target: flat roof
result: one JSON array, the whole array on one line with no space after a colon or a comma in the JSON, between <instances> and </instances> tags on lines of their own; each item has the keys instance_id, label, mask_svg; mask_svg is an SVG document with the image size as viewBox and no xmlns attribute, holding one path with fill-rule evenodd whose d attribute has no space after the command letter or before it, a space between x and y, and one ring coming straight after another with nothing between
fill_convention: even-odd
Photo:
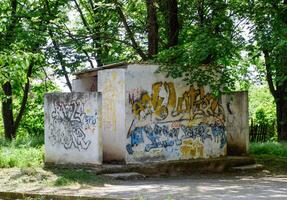
<instances>
[{"instance_id":1,"label":"flat roof","mask_svg":"<svg viewBox=\"0 0 287 200\"><path fill-rule=\"evenodd\" d=\"M97 76L97 71L109 69L118 68L126 68L128 64L128 62L119 62L117 63L109 64L105 65L95 68L87 69L74 73L74 74L76 77L77 78L90 77Z\"/></svg>"}]
</instances>

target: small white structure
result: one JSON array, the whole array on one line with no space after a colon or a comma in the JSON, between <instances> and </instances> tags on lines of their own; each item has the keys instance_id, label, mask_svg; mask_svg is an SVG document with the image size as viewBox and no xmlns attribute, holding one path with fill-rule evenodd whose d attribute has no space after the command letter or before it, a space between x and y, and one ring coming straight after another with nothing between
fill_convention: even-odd
<instances>
[{"instance_id":1,"label":"small white structure","mask_svg":"<svg viewBox=\"0 0 287 200\"><path fill-rule=\"evenodd\" d=\"M99 93L92 92L76 93L50 93L45 95L45 100L44 104L45 112L45 163L65 164L69 163L78 164L102 164L102 147L101 120L101 97Z\"/></svg>"},{"instance_id":2,"label":"small white structure","mask_svg":"<svg viewBox=\"0 0 287 200\"><path fill-rule=\"evenodd\" d=\"M189 86L179 79L166 78L164 74L156 73L158 65L142 64L134 64L120 63L83 71L76 74L76 78L73 82L73 88L74 92L85 92L96 91L102 93L102 119L103 157L103 161L123 161L127 163L135 163L172 160L217 157L227 155L227 149L235 155L246 154L248 150L248 112L247 93L243 92L224 96L219 99L215 98L210 92L208 87ZM232 95L240 100L233 100Z\"/></svg>"}]
</instances>

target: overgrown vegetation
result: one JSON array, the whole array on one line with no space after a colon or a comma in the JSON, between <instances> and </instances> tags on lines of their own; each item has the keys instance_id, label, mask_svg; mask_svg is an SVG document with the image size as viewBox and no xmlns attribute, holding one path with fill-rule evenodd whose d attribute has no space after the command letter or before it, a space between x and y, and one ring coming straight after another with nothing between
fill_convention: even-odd
<instances>
[{"instance_id":1,"label":"overgrown vegetation","mask_svg":"<svg viewBox=\"0 0 287 200\"><path fill-rule=\"evenodd\" d=\"M249 113L251 129L256 127L257 129L261 129L263 135L264 133L266 141L277 141L276 122L276 110L275 101L274 101L270 92L267 85L256 85L255 86L251 86L249 89ZM252 133L256 130L251 130L250 134L254 134ZM262 142L264 141L260 140L258 141Z\"/></svg>"},{"instance_id":2,"label":"overgrown vegetation","mask_svg":"<svg viewBox=\"0 0 287 200\"><path fill-rule=\"evenodd\" d=\"M44 135L41 135L37 137L18 137L14 140L10 141L5 140L3 137L0 137L0 168L15 167L38 167L43 166L44 157L43 136Z\"/></svg>"},{"instance_id":3,"label":"overgrown vegetation","mask_svg":"<svg viewBox=\"0 0 287 200\"><path fill-rule=\"evenodd\" d=\"M53 170L53 174L54 173L58 175L58 177L52 184L56 186L63 186L70 185L76 183L82 184L97 185L104 185L102 184L107 183L110 181L106 178L101 176L96 175L94 172L92 172L85 170L77 170L75 169L71 170L67 169L63 170Z\"/></svg>"},{"instance_id":4,"label":"overgrown vegetation","mask_svg":"<svg viewBox=\"0 0 287 200\"><path fill-rule=\"evenodd\" d=\"M278 174L282 174L280 173L286 174L287 172L287 143L268 142L270 143L251 143L250 148L250 154L254 156L256 160L257 163L263 164L265 168L273 173Z\"/></svg>"},{"instance_id":5,"label":"overgrown vegetation","mask_svg":"<svg viewBox=\"0 0 287 200\"><path fill-rule=\"evenodd\" d=\"M286 157L287 160L287 143L286 143L268 142L266 143L251 143L250 148L250 154L255 155L265 155L281 157Z\"/></svg>"}]
</instances>

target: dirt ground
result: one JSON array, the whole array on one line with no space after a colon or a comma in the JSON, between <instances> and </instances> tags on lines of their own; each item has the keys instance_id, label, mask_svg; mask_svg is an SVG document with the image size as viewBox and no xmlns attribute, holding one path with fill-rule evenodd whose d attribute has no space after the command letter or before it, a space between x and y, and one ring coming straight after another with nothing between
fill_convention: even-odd
<instances>
[{"instance_id":1,"label":"dirt ground","mask_svg":"<svg viewBox=\"0 0 287 200\"><path fill-rule=\"evenodd\" d=\"M269 171L246 173L242 172L238 173L206 174L201 174L185 177L161 178L157 178L137 180L128 180L124 181L114 180L109 180L89 173L86 178L84 173L75 171L73 175L69 172L45 170L41 168L30 168L24 169L14 168L0 169L0 191L15 192L22 192L64 195L111 198L118 199L138 199L142 200L147 199L155 200L168 199L236 199L287 199L287 175L275 175L268 172Z\"/></svg>"}]
</instances>

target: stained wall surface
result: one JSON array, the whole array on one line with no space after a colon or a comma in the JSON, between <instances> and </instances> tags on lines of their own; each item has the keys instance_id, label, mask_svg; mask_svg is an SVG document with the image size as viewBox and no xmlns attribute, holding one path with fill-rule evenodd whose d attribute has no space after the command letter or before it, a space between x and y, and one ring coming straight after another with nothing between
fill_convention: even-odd
<instances>
[{"instance_id":1,"label":"stained wall surface","mask_svg":"<svg viewBox=\"0 0 287 200\"><path fill-rule=\"evenodd\" d=\"M95 77L87 77L79 79L74 79L72 82L72 86L73 92L92 92L97 91L97 78Z\"/></svg>"},{"instance_id":2,"label":"stained wall surface","mask_svg":"<svg viewBox=\"0 0 287 200\"><path fill-rule=\"evenodd\" d=\"M227 138L228 144L228 155L235 155L239 156L248 154L249 140L249 129L248 118L249 120L248 113L248 92L236 92L223 95L222 99L223 105L225 111L226 121Z\"/></svg>"},{"instance_id":3,"label":"stained wall surface","mask_svg":"<svg viewBox=\"0 0 287 200\"><path fill-rule=\"evenodd\" d=\"M102 141L100 129L101 123L101 96L99 93L91 92L79 93L81 92L74 92L72 93L50 93L45 95L45 100L44 104L45 110L45 161L49 163L64 164L70 163L77 164L102 164Z\"/></svg>"},{"instance_id":4,"label":"stained wall surface","mask_svg":"<svg viewBox=\"0 0 287 200\"><path fill-rule=\"evenodd\" d=\"M102 116L102 124L103 140L103 144L104 152L103 150L104 161L108 162L111 161L125 161L125 105L125 69L105 69L107 70L98 71L98 91L102 93L102 109L103 107Z\"/></svg>"},{"instance_id":5,"label":"stained wall surface","mask_svg":"<svg viewBox=\"0 0 287 200\"><path fill-rule=\"evenodd\" d=\"M154 65L133 64L128 66L125 79L125 141L126 161L129 163L170 160L201 158L217 157L226 155L227 149L227 137L225 125L225 121L224 108L210 92L207 87L188 86L180 80L167 78L163 75L155 72L158 66Z\"/></svg>"}]
</instances>

